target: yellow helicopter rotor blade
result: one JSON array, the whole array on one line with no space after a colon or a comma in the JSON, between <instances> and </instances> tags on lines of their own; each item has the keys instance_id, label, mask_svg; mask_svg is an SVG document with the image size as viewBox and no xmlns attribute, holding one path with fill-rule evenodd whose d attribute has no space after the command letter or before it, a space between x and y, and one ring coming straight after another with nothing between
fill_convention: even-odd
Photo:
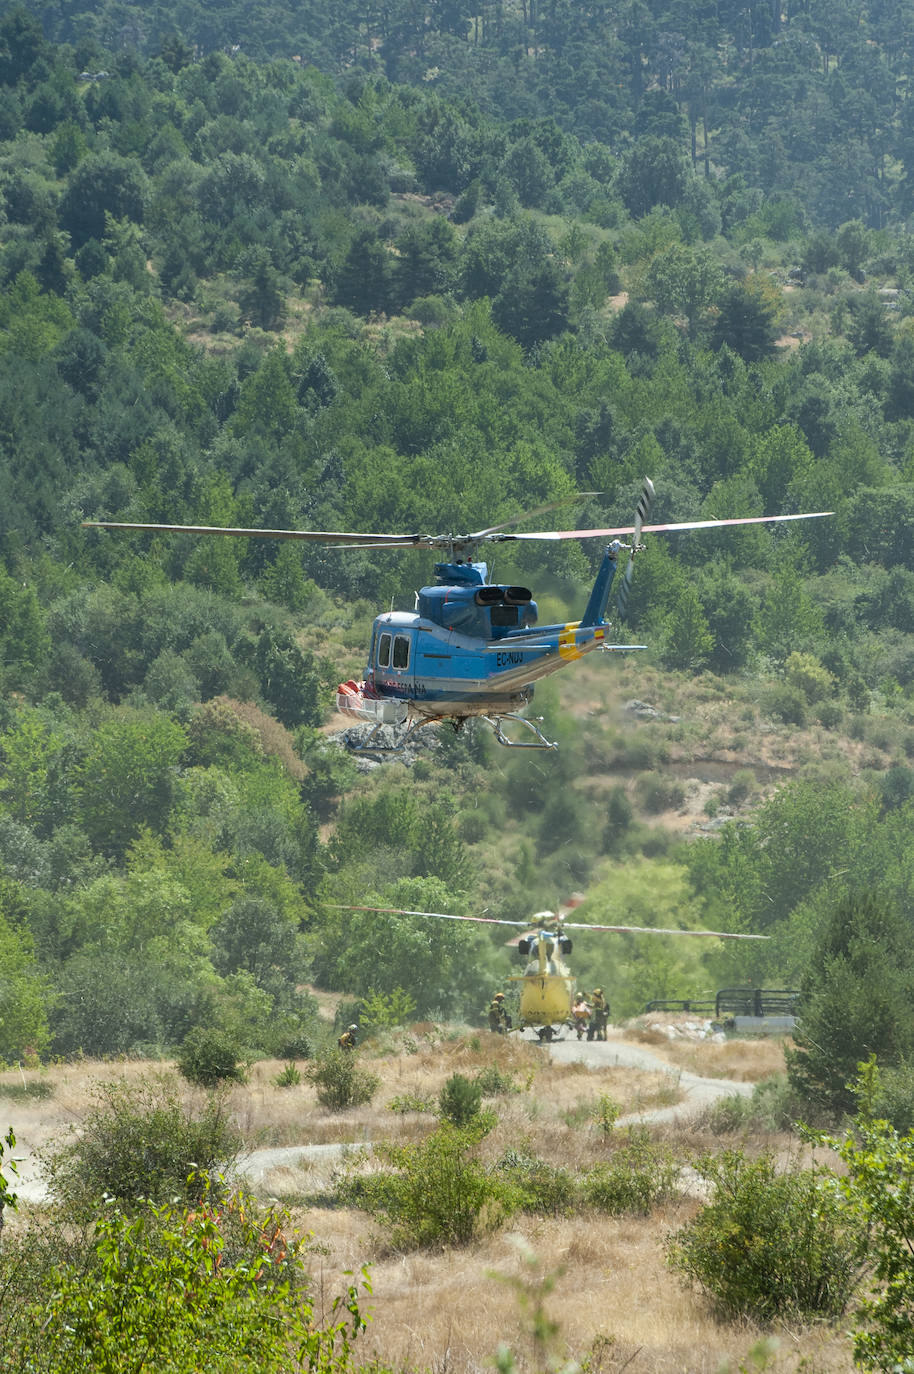
<instances>
[{"instance_id":1,"label":"yellow helicopter rotor blade","mask_svg":"<svg viewBox=\"0 0 914 1374\"><path fill-rule=\"evenodd\" d=\"M659 935L677 935L727 939L750 940L768 940L770 936L764 935L678 928L637 927L633 926L580 923L565 923L564 929L589 930L602 932Z\"/></svg>"},{"instance_id":2,"label":"yellow helicopter rotor blade","mask_svg":"<svg viewBox=\"0 0 914 1374\"><path fill-rule=\"evenodd\" d=\"M327 904L328 909L333 909L349 911L359 911L383 914L396 914L400 915L429 917L440 919L521 927L529 923L482 916L468 916L449 913L430 912L389 907L361 906L337 904Z\"/></svg>"}]
</instances>

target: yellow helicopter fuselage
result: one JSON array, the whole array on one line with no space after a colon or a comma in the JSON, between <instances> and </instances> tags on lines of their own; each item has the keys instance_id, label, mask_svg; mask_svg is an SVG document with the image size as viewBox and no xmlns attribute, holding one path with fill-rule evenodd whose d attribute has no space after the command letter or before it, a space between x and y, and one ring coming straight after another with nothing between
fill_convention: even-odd
<instances>
[{"instance_id":1,"label":"yellow helicopter fuselage","mask_svg":"<svg viewBox=\"0 0 914 1374\"><path fill-rule=\"evenodd\" d=\"M511 981L521 982L519 1022L520 1029L534 1027L541 1030L570 1022L575 980L560 955L556 941L551 935L541 932L536 944L535 955L527 964L523 973Z\"/></svg>"}]
</instances>

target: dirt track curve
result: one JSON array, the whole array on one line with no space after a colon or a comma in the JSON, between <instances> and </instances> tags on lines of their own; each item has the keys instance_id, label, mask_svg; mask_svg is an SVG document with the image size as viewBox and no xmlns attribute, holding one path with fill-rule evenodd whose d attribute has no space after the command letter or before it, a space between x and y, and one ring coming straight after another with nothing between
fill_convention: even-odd
<instances>
[{"instance_id":1,"label":"dirt track curve","mask_svg":"<svg viewBox=\"0 0 914 1374\"><path fill-rule=\"evenodd\" d=\"M582 1062L595 1068L618 1066L667 1074L684 1098L673 1106L648 1109L622 1117L617 1125L681 1120L724 1095L751 1095L753 1084L731 1080L706 1078L673 1067L648 1049L625 1040L621 1032L610 1028L607 1042L578 1041L573 1037L555 1042L542 1050L559 1063ZM303 1165L307 1166L308 1187L316 1191L329 1184L330 1175L348 1151L366 1147L362 1142L357 1144L306 1144L253 1150L239 1158L237 1171L253 1191L270 1195L292 1173L300 1180ZM37 1168L37 1160L26 1151L17 1151L19 1175L10 1180L23 1203L40 1203L47 1200L47 1190Z\"/></svg>"},{"instance_id":2,"label":"dirt track curve","mask_svg":"<svg viewBox=\"0 0 914 1374\"><path fill-rule=\"evenodd\" d=\"M608 1067L619 1066L666 1073L683 1094L683 1100L672 1106L649 1109L620 1118L617 1124L624 1125L640 1122L662 1122L685 1118L723 1096L734 1095L751 1096L754 1084L726 1079L705 1078L685 1070L675 1068L644 1047L625 1040L621 1032L610 1027L607 1042L590 1042L573 1038L551 1044L550 1053L556 1062L582 1062L594 1067Z\"/></svg>"},{"instance_id":3,"label":"dirt track curve","mask_svg":"<svg viewBox=\"0 0 914 1374\"><path fill-rule=\"evenodd\" d=\"M669 1121L684 1118L719 1098L728 1095L751 1095L753 1084L731 1080L706 1078L673 1067L646 1048L624 1041L621 1031L610 1030L607 1042L578 1041L574 1037L554 1042L543 1050L558 1063L582 1062L594 1067L621 1066L667 1074L684 1095L684 1099L673 1106L649 1109L620 1118L617 1125ZM363 1144L293 1146L252 1151L239 1162L239 1170L253 1190L269 1192L286 1171L300 1170L303 1163L309 1164L309 1187L318 1188L348 1151L367 1147Z\"/></svg>"}]
</instances>

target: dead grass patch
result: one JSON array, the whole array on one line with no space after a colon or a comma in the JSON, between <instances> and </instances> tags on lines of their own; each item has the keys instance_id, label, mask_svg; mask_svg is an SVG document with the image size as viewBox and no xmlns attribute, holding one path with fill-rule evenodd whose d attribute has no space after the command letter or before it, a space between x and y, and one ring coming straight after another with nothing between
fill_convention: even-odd
<instances>
[{"instance_id":1,"label":"dead grass patch","mask_svg":"<svg viewBox=\"0 0 914 1374\"><path fill-rule=\"evenodd\" d=\"M784 1047L793 1043L789 1037L761 1036L750 1038L729 1038L722 1041L711 1040L670 1039L664 1032L651 1027L629 1027L624 1030L623 1038L650 1045L652 1052L671 1065L703 1077L755 1083L785 1071Z\"/></svg>"},{"instance_id":2,"label":"dead grass patch","mask_svg":"<svg viewBox=\"0 0 914 1374\"><path fill-rule=\"evenodd\" d=\"M661 1210L648 1220L577 1218L572 1224L556 1219L520 1218L512 1228L489 1237L470 1250L388 1256L371 1264L374 1317L365 1338L363 1356L370 1354L398 1369L490 1371L497 1346L504 1341L514 1350L521 1371L537 1369L529 1331L521 1316L512 1282L530 1285L549 1273L558 1276L545 1310L560 1325L555 1352L561 1359L589 1360L591 1370L612 1374L628 1363L647 1374L717 1374L723 1364L747 1367L749 1352L764 1333L748 1324L735 1326L718 1324L695 1296L679 1286L666 1268L663 1247L664 1236L686 1221L695 1204L677 1204ZM840 1332L818 1327L813 1331L782 1332L768 1368L779 1374L813 1368L820 1374L849 1374L853 1367L847 1338ZM303 1217L328 1247L320 1270L324 1286L365 1260L365 1231L357 1213L308 1213Z\"/></svg>"},{"instance_id":3,"label":"dead grass patch","mask_svg":"<svg viewBox=\"0 0 914 1374\"><path fill-rule=\"evenodd\" d=\"M698 1203L687 1198L656 1210L651 1217L615 1219L588 1213L570 1219L517 1216L508 1227L465 1249L391 1254L370 1216L352 1209L293 1206L294 1225L313 1234L311 1266L317 1312L329 1321L331 1299L366 1262L371 1268L373 1320L362 1342L361 1359L374 1356L396 1368L439 1374L461 1371L489 1374L500 1341L514 1348L522 1374L538 1369L514 1288L500 1277L520 1283L558 1273L545 1310L560 1325L555 1355L588 1362L592 1374L714 1374L723 1366L752 1368L750 1352L764 1333L748 1325L720 1325L665 1267L663 1238L693 1214ZM482 1148L490 1161L510 1147L527 1150L555 1165L577 1173L607 1157L617 1140L588 1124L569 1125L564 1116L609 1094L624 1112L636 1098L660 1090L669 1076L616 1066L597 1069L553 1063L538 1047L471 1034L452 1041L367 1059L383 1081L373 1105L333 1116L318 1107L310 1085L280 1090L272 1082L282 1062L256 1063L246 1084L233 1087L230 1104L249 1145L416 1139L434 1126L431 1116L398 1116L386 1107L391 1096L409 1091L436 1092L452 1072L471 1074L492 1063L515 1076L524 1091L497 1098L498 1124ZM170 1066L136 1061L58 1065L48 1070L54 1097L15 1104L17 1155L45 1144L50 1134L72 1129L92 1099L92 1085L102 1078L132 1079ZM779 1345L766 1367L775 1374L853 1374L849 1340L840 1329L778 1331ZM730 1041L723 1045L666 1045L651 1038L646 1042L672 1064L683 1047L709 1075L765 1076L775 1045L768 1041ZM325 1164L282 1164L264 1178L264 1191L295 1202L326 1187ZM720 1148L720 1141L701 1127L682 1120L655 1128L653 1134L683 1160ZM758 1141L759 1146L794 1152L797 1143L786 1136Z\"/></svg>"}]
</instances>

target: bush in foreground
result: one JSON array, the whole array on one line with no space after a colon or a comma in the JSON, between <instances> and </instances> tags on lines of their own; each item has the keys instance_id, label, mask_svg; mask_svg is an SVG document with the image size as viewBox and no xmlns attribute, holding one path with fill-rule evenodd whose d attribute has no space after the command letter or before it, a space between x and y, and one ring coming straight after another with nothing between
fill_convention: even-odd
<instances>
[{"instance_id":1,"label":"bush in foreground","mask_svg":"<svg viewBox=\"0 0 914 1374\"><path fill-rule=\"evenodd\" d=\"M825 1170L791 1167L779 1173L770 1154L749 1162L741 1151L731 1151L697 1161L699 1175L714 1185L714 1198L698 1215L670 1238L667 1249L669 1264L709 1298L718 1312L727 1319L746 1318L761 1322L838 1316L845 1310L856 1282L856 1233Z\"/></svg>"},{"instance_id":2,"label":"bush in foreground","mask_svg":"<svg viewBox=\"0 0 914 1374\"><path fill-rule=\"evenodd\" d=\"M647 1130L631 1130L626 1144L615 1150L607 1161L586 1172L581 1185L581 1198L584 1203L610 1215L648 1215L656 1205L673 1197L676 1192L679 1169L669 1149L651 1141Z\"/></svg>"},{"instance_id":3,"label":"bush in foreground","mask_svg":"<svg viewBox=\"0 0 914 1374\"><path fill-rule=\"evenodd\" d=\"M406 1250L429 1246L464 1245L495 1227L518 1206L517 1192L485 1167L474 1152L484 1129L477 1124L461 1129L445 1124L424 1140L400 1146L385 1142L375 1147L374 1159L388 1165L387 1169L366 1174L352 1173L338 1185L339 1200L371 1212L387 1227L393 1245Z\"/></svg>"},{"instance_id":4,"label":"bush in foreground","mask_svg":"<svg viewBox=\"0 0 914 1374\"><path fill-rule=\"evenodd\" d=\"M182 1045L178 1060L178 1068L187 1081L201 1087L214 1087L225 1081L244 1081L245 1074L241 1053L233 1036L215 1027L197 1026L189 1032Z\"/></svg>"},{"instance_id":5,"label":"bush in foreground","mask_svg":"<svg viewBox=\"0 0 914 1374\"><path fill-rule=\"evenodd\" d=\"M635 1132L604 1162L580 1176L520 1149L510 1148L490 1167L479 1158L477 1146L494 1124L493 1114L481 1113L462 1129L446 1122L416 1145L378 1144L373 1151L371 1172L362 1171L365 1157L355 1161L346 1177L337 1184L337 1197L344 1204L360 1207L382 1221L397 1249L468 1244L520 1211L540 1215L568 1216L591 1208L613 1215L644 1215L675 1193L678 1170L669 1150L650 1141L646 1133Z\"/></svg>"},{"instance_id":6,"label":"bush in foreground","mask_svg":"<svg viewBox=\"0 0 914 1374\"><path fill-rule=\"evenodd\" d=\"M442 1119L458 1127L466 1126L480 1113L482 1102L482 1088L478 1081L473 1081L456 1072L448 1078L442 1087L439 1096L439 1112Z\"/></svg>"},{"instance_id":7,"label":"bush in foreground","mask_svg":"<svg viewBox=\"0 0 914 1374\"><path fill-rule=\"evenodd\" d=\"M855 1362L866 1370L909 1370L914 1368L914 1131L901 1132L876 1113L887 1087L874 1055L867 1062L858 1064L858 1077L854 1089L859 1103L853 1126L842 1139L819 1137L816 1143L829 1145L841 1158L847 1171L836 1186L858 1228L860 1258L866 1262L869 1287L857 1311L853 1333Z\"/></svg>"},{"instance_id":8,"label":"bush in foreground","mask_svg":"<svg viewBox=\"0 0 914 1374\"><path fill-rule=\"evenodd\" d=\"M94 1103L84 1119L82 1133L76 1141L53 1151L41 1163L53 1193L77 1214L87 1215L99 1199L107 1197L129 1206L144 1200L163 1202L174 1197L197 1198L201 1193L201 1177L228 1173L240 1152L241 1138L230 1122L224 1094L212 1093L197 1107L182 1104L176 1078L158 1074L132 1083L110 1082L95 1085Z\"/></svg>"},{"instance_id":9,"label":"bush in foreground","mask_svg":"<svg viewBox=\"0 0 914 1374\"><path fill-rule=\"evenodd\" d=\"M305 1069L305 1075L315 1086L319 1102L330 1111L340 1111L370 1102L380 1083L379 1076L361 1067L354 1052L334 1047L322 1055Z\"/></svg>"},{"instance_id":10,"label":"bush in foreground","mask_svg":"<svg viewBox=\"0 0 914 1374\"><path fill-rule=\"evenodd\" d=\"M334 1304L331 1320L317 1319L307 1297L302 1244L289 1234L286 1214L260 1211L250 1197L212 1205L207 1199L193 1210L147 1203L129 1215L111 1203L96 1218L81 1253L62 1255L59 1263L33 1272L30 1289L18 1288L15 1304L5 1300L0 1315L0 1334L5 1368L42 1370L44 1374L69 1374L77 1370L102 1370L109 1374L132 1374L142 1368L173 1374L204 1368L212 1374L284 1374L307 1370L320 1374L344 1374L355 1367L350 1355L352 1342L364 1328L355 1283ZM30 1235L26 1230L0 1256L0 1283L9 1297L8 1276L16 1276L29 1261Z\"/></svg>"}]
</instances>

